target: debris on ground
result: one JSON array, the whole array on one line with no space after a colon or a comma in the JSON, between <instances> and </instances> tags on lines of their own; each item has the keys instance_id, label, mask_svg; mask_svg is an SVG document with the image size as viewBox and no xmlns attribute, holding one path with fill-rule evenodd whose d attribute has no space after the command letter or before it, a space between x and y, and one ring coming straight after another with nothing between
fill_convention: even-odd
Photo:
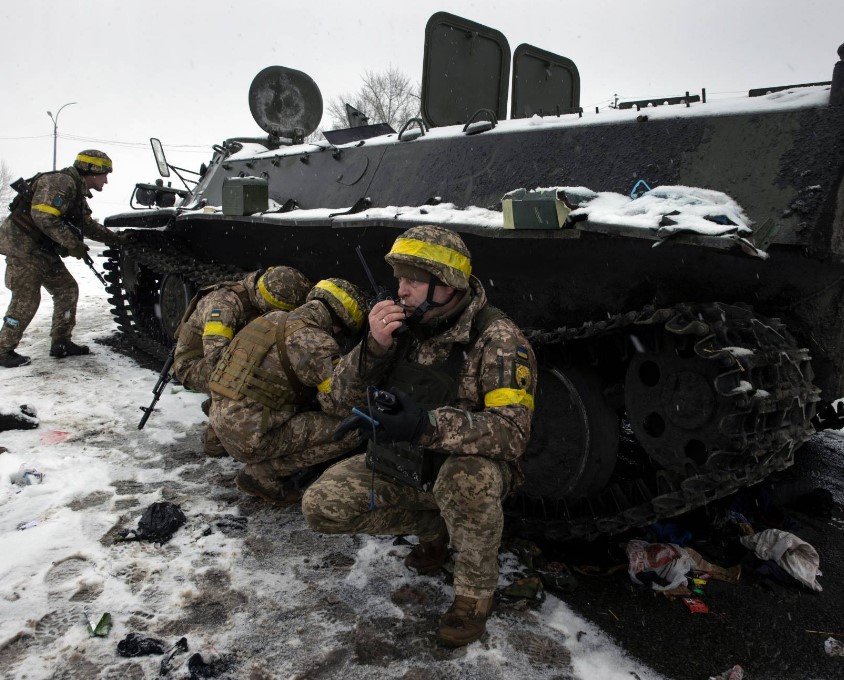
<instances>
[{"instance_id":1,"label":"debris on ground","mask_svg":"<svg viewBox=\"0 0 844 680\"><path fill-rule=\"evenodd\" d=\"M844 643L838 640L833 637L829 637L824 644L824 648L827 655L832 656L844 657Z\"/></svg>"},{"instance_id":2,"label":"debris on ground","mask_svg":"<svg viewBox=\"0 0 844 680\"><path fill-rule=\"evenodd\" d=\"M93 619L92 619L87 607L83 609L88 631L90 637L107 637L112 627L112 621L110 613L103 613L95 624Z\"/></svg>"},{"instance_id":3,"label":"debris on ground","mask_svg":"<svg viewBox=\"0 0 844 680\"><path fill-rule=\"evenodd\" d=\"M18 470L13 476L12 483L19 486L24 486L38 484L42 483L45 475L27 463L23 463Z\"/></svg>"},{"instance_id":4,"label":"debris on ground","mask_svg":"<svg viewBox=\"0 0 844 680\"><path fill-rule=\"evenodd\" d=\"M744 670L738 663L731 668L715 676L710 676L709 680L743 680L744 676Z\"/></svg>"},{"instance_id":5,"label":"debris on ground","mask_svg":"<svg viewBox=\"0 0 844 680\"><path fill-rule=\"evenodd\" d=\"M817 580L819 573L819 556L816 549L808 543L791 533L777 529L768 529L740 539L742 544L753 551L760 560L773 562L795 580L813 590L820 593L823 589Z\"/></svg>"},{"instance_id":6,"label":"debris on ground","mask_svg":"<svg viewBox=\"0 0 844 680\"><path fill-rule=\"evenodd\" d=\"M179 528L186 522L186 518L179 506L169 502L163 501L153 503L147 507L139 521L137 530L129 529L120 530L118 539L124 541L137 540L146 540L161 544L166 543Z\"/></svg>"},{"instance_id":7,"label":"debris on ground","mask_svg":"<svg viewBox=\"0 0 844 680\"><path fill-rule=\"evenodd\" d=\"M36 408L26 404L11 408L0 406L0 431L36 429L39 425Z\"/></svg>"}]
</instances>

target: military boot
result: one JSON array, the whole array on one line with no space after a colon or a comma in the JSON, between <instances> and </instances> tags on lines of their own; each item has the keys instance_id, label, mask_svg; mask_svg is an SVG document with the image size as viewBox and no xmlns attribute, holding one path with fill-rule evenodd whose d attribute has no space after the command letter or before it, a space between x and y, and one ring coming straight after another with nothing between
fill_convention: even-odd
<instances>
[{"instance_id":1,"label":"military boot","mask_svg":"<svg viewBox=\"0 0 844 680\"><path fill-rule=\"evenodd\" d=\"M239 471L235 479L236 486L246 494L258 497L273 504L284 506L293 504L301 500L303 491L295 486L287 477L281 477L271 481L265 480L259 480L248 471L249 465Z\"/></svg>"},{"instance_id":2,"label":"military boot","mask_svg":"<svg viewBox=\"0 0 844 680\"><path fill-rule=\"evenodd\" d=\"M18 367L27 365L31 363L30 357L18 354L13 350L0 354L0 367L11 368Z\"/></svg>"},{"instance_id":3,"label":"military boot","mask_svg":"<svg viewBox=\"0 0 844 680\"><path fill-rule=\"evenodd\" d=\"M208 456L214 458L221 458L229 455L213 428L208 424L202 434L202 441L204 453Z\"/></svg>"},{"instance_id":4,"label":"military boot","mask_svg":"<svg viewBox=\"0 0 844 680\"><path fill-rule=\"evenodd\" d=\"M90 350L88 346L84 345L77 345L69 339L54 341L51 346L49 354L55 358L63 358L69 356L77 356L90 354Z\"/></svg>"},{"instance_id":5,"label":"military boot","mask_svg":"<svg viewBox=\"0 0 844 680\"><path fill-rule=\"evenodd\" d=\"M442 645L450 647L461 647L469 644L479 639L485 631L486 621L493 607L494 601L493 597L479 599L466 596L455 595L453 603L441 619L437 633L437 639Z\"/></svg>"},{"instance_id":6,"label":"military boot","mask_svg":"<svg viewBox=\"0 0 844 680\"><path fill-rule=\"evenodd\" d=\"M419 575L430 575L438 573L448 557L448 536L446 535L431 541L421 541L415 546L412 549L404 559L405 566L416 571Z\"/></svg>"}]
</instances>

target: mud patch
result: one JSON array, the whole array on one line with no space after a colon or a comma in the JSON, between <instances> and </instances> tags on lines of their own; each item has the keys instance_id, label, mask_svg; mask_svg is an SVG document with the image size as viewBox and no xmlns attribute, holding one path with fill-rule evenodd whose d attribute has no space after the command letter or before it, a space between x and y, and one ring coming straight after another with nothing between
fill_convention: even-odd
<instances>
[{"instance_id":1,"label":"mud patch","mask_svg":"<svg viewBox=\"0 0 844 680\"><path fill-rule=\"evenodd\" d=\"M75 499L68 504L69 508L74 511L78 511L99 506L109 500L113 494L105 491L95 491L81 498Z\"/></svg>"},{"instance_id":2,"label":"mud patch","mask_svg":"<svg viewBox=\"0 0 844 680\"><path fill-rule=\"evenodd\" d=\"M40 619L34 626L33 637L35 643L41 646L46 646L51 644L63 636L75 625L83 625L84 621L82 617L81 609L77 612L73 612L69 610L61 611L56 610L49 613Z\"/></svg>"},{"instance_id":3,"label":"mud patch","mask_svg":"<svg viewBox=\"0 0 844 680\"><path fill-rule=\"evenodd\" d=\"M33 638L30 633L20 632L6 642L0 645L0 668L4 668L8 670L25 658L33 644Z\"/></svg>"},{"instance_id":4,"label":"mud patch","mask_svg":"<svg viewBox=\"0 0 844 680\"><path fill-rule=\"evenodd\" d=\"M50 589L54 590L71 580L79 577L83 570L89 567L91 564L88 559L80 555L73 555L55 562L47 572L45 576L45 581Z\"/></svg>"}]
</instances>

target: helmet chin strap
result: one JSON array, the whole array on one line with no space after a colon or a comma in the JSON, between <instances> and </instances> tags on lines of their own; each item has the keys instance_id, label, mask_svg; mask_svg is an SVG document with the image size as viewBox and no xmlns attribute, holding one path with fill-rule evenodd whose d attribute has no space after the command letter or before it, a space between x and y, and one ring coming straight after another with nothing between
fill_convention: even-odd
<instances>
[{"instance_id":1,"label":"helmet chin strap","mask_svg":"<svg viewBox=\"0 0 844 680\"><path fill-rule=\"evenodd\" d=\"M414 310L410 315L406 317L405 322L408 325L414 325L420 323L425 313L431 309L441 307L448 304L454 297L457 291L453 291L451 296L445 302L439 303L432 300L438 280L432 273L430 276L428 289L426 299L418 306Z\"/></svg>"}]
</instances>

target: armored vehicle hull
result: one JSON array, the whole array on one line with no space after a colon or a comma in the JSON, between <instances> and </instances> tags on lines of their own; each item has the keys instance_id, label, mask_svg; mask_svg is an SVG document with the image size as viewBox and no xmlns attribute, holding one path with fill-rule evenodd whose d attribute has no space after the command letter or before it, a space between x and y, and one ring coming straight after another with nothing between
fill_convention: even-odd
<instances>
[{"instance_id":1,"label":"armored vehicle hull","mask_svg":"<svg viewBox=\"0 0 844 680\"><path fill-rule=\"evenodd\" d=\"M839 423L831 404L844 395L844 325L840 313L844 273L844 107L829 106L829 87L789 89L749 100L535 117L525 121L495 121L480 133L462 126L433 127L414 139L395 133L344 144L259 145L249 140L220 145L194 190L176 207L112 215L105 223L131 231L125 246L107 251L109 289L117 324L141 349L165 356L183 308L198 285L275 263L295 266L312 278L339 276L366 285L354 249L360 245L382 283L391 279L382 257L398 233L412 224L441 223L462 233L492 303L506 311L528 334L542 363L534 433L525 465L528 481L509 509L523 526L556 538L585 537L641 526L710 502L790 465L796 450L817 428ZM652 186L699 187L729 194L743 209L754 230L747 238L678 231L666 237L660 230L587 216L552 229L504 228L501 197L516 188L577 187L626 195L640 178ZM227 178L265 178L271 203L260 214L234 215L220 209ZM617 457L621 440L630 441L638 460Z\"/></svg>"}]
</instances>

